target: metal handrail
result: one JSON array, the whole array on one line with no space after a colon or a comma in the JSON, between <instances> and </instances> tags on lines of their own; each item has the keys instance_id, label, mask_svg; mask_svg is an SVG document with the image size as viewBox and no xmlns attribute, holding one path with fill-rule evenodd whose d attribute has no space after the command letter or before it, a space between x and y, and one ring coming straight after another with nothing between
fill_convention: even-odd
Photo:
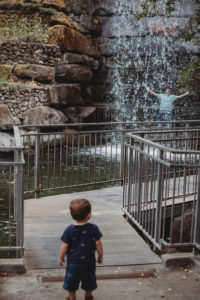
<instances>
[{"instance_id":1,"label":"metal handrail","mask_svg":"<svg viewBox=\"0 0 200 300\"><path fill-rule=\"evenodd\" d=\"M160 132L156 142L156 136L157 132L151 132L147 131L128 133L125 135L127 139L124 144L125 151L124 166L123 191L123 211L127 217L152 244L154 249L162 250L165 247L175 247L177 248L190 247L196 251L200 249L200 164L198 163L200 151L196 150L200 147L199 137L200 129L193 130L184 129L171 131L171 130ZM184 224L186 217L185 213L190 213L190 219L187 219L188 233L188 237L185 233ZM179 216L179 232L177 233L177 227L174 227L174 219ZM162 142L162 135L163 133L165 142L169 142L172 146L165 146L157 142ZM187 150L173 149L176 147L186 147ZM185 142L182 133L186 133ZM173 133L176 135L173 141Z\"/></svg>"},{"instance_id":2,"label":"metal handrail","mask_svg":"<svg viewBox=\"0 0 200 300\"><path fill-rule=\"evenodd\" d=\"M185 153L194 154L200 154L200 151L194 150L186 150L188 151L180 150L175 150L171 148L164 146L152 141L145 138L140 137L135 134L129 133L127 133L126 136L132 138L136 141L138 142L142 142L147 145L152 146L160 150L162 150L175 154L187 154ZM199 131L200 133L200 130Z\"/></svg>"}]
</instances>

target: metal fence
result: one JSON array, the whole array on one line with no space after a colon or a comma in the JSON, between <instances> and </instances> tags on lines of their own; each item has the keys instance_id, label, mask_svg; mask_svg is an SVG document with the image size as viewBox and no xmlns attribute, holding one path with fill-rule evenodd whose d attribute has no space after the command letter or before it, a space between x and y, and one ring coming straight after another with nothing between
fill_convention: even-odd
<instances>
[{"instance_id":1,"label":"metal fence","mask_svg":"<svg viewBox=\"0 0 200 300\"><path fill-rule=\"evenodd\" d=\"M14 127L14 145L10 147L0 147L0 250L16 252L17 257L22 256L24 247L23 232L23 195L33 193L38 197L43 192L56 191L67 188L116 183L120 184L124 179L124 202L123 209L138 225L156 245L174 244L174 230L170 228L170 235L166 233L167 224L164 217L170 215L171 228L175 217L180 208L179 201L181 201L181 217L187 212L185 208L190 208L192 213L191 237L189 241L198 244L199 222L198 216L199 212L198 191L199 187L197 174L199 154L199 131L194 128L199 127L200 121L152 122L101 123L85 124L66 124L43 126L35 125ZM181 236L178 243L184 240L184 221L181 225ZM124 134L132 131L138 131L140 135ZM158 142L151 142L143 138L149 138ZM186 147L187 151L183 152L177 151ZM173 129L167 130L165 128L173 125ZM187 126L188 130L180 129ZM162 217L159 215L162 210Z\"/></svg>"},{"instance_id":2,"label":"metal fence","mask_svg":"<svg viewBox=\"0 0 200 300\"><path fill-rule=\"evenodd\" d=\"M137 113L135 106L126 104L126 107L115 106L117 104L101 103L94 103L96 109L93 115L93 119L97 122L109 122L120 119L122 121L133 120L138 120L142 121L146 120L146 123L151 120L155 120L159 110L154 107L153 109L149 107L149 109L142 107L137 109ZM198 107L192 106L192 103L187 102L187 106L175 106L173 110L173 114L174 120L178 121L187 119L200 120L200 110Z\"/></svg>"},{"instance_id":3,"label":"metal fence","mask_svg":"<svg viewBox=\"0 0 200 300\"><path fill-rule=\"evenodd\" d=\"M121 182L123 175L123 144L125 137L125 132L146 129L148 123L142 122L132 122L120 123L112 123L73 124L41 126L36 125L32 126L24 126L20 127L23 139L25 160L26 162L24 170L24 190L25 194L35 193L36 197L40 196L44 192L87 186ZM173 124L179 127L186 126L186 122L188 126L199 125L198 121L182 121L180 122L159 122L163 127ZM150 129L158 130L157 126L158 122L149 122L148 125Z\"/></svg>"},{"instance_id":4,"label":"metal fence","mask_svg":"<svg viewBox=\"0 0 200 300\"><path fill-rule=\"evenodd\" d=\"M131 222L133 222L144 235L155 247L160 250L165 247L173 247L177 248L190 247L200 250L200 149L200 129L173 129L168 130L158 131L144 131L126 134L126 138L124 154L124 182L123 205L123 211Z\"/></svg>"},{"instance_id":5,"label":"metal fence","mask_svg":"<svg viewBox=\"0 0 200 300\"><path fill-rule=\"evenodd\" d=\"M23 253L24 245L23 221L24 217L23 212L23 169L24 163L23 152L23 148L18 128L14 126L14 143L12 147L0 147L0 154L1 152L0 161L0 174L1 172L0 181L0 251L6 251L7 255L6 257L13 256L13 251L15 251L14 255L17 257L21 257ZM0 252L0 258L2 253ZM8 250L10 252L8 255Z\"/></svg>"}]
</instances>

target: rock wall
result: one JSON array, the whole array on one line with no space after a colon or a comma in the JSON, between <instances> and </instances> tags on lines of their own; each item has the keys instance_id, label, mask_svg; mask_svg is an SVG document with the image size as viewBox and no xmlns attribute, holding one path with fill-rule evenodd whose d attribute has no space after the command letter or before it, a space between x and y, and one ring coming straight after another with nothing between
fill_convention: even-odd
<instances>
[{"instance_id":1,"label":"rock wall","mask_svg":"<svg viewBox=\"0 0 200 300\"><path fill-rule=\"evenodd\" d=\"M91 107L95 101L94 77L99 67L99 59L100 55L97 44L88 30L78 24L67 15L69 15L68 6L64 0L33 0L29 1L23 0L12 0L8 2L5 1L0 4L0 16L2 16L0 23L0 106L0 111L6 104L14 118L15 116L21 124L32 122L37 119L39 123L45 122L47 125L47 117L51 115L50 111L54 116L60 112L65 114L64 122L75 122L82 119L95 110ZM41 115L47 114L41 120L31 115L38 114L41 109ZM16 30L15 26L19 26L19 34L12 36L12 31ZM50 118L49 122L58 121L57 117ZM45 39L47 35L48 41L38 41L41 37ZM51 109L43 110L43 106L47 106ZM4 119L0 123L5 123L6 114L4 114ZM77 117L73 116L75 111L77 112ZM31 32L30 24L33 28Z\"/></svg>"},{"instance_id":2,"label":"rock wall","mask_svg":"<svg viewBox=\"0 0 200 300\"><path fill-rule=\"evenodd\" d=\"M11 64L15 65L16 63L19 64L29 63L30 64L39 64L47 66L54 66L55 68L56 63L60 62L61 60L61 52L59 47L57 46L38 44L40 43L22 42L12 41L10 42L2 42L0 45L0 64Z\"/></svg>"},{"instance_id":3,"label":"rock wall","mask_svg":"<svg viewBox=\"0 0 200 300\"><path fill-rule=\"evenodd\" d=\"M2 104L7 105L7 106L12 114L12 115L18 119L23 122L25 119L27 112L30 108L34 108L34 107L47 105L49 101L49 93L48 88L33 88L29 87L25 88L18 87L13 88L5 87L0 87L0 104Z\"/></svg>"}]
</instances>

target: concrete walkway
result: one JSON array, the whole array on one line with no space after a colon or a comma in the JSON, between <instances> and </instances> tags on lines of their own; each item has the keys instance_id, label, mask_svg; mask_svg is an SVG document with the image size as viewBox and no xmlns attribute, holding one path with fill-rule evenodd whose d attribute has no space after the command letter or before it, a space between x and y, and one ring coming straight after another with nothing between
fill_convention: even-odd
<instances>
[{"instance_id":1,"label":"concrete walkway","mask_svg":"<svg viewBox=\"0 0 200 300\"><path fill-rule=\"evenodd\" d=\"M25 262L28 269L40 269L59 268L57 261L60 245L60 237L65 228L73 222L68 209L71 200L77 198L85 198L91 201L92 205L92 211L93 217L90 221L98 225L103 234L104 258L103 266L119 266L160 264L160 258L150 249L148 245L122 216L121 206L122 200L122 187L110 188L85 192L46 197L38 199L26 200L25 205Z\"/></svg>"},{"instance_id":2,"label":"concrete walkway","mask_svg":"<svg viewBox=\"0 0 200 300\"><path fill-rule=\"evenodd\" d=\"M103 239L104 249L104 266L97 267L98 288L94 292L94 296L95 300L109 300L113 299L118 300L150 300L159 300L163 298L167 300L179 299L186 300L194 300L198 299L200 292L200 276L191 269L187 268L180 268L173 271L163 270L160 262L160 258L156 256L134 230L125 220L120 209L121 203L122 192L121 188L108 189L37 199L29 200L25 200L25 233L26 253L25 258L28 269L26 273L22 275L8 275L0 272L0 300L52 300L65 299L66 291L62 288L62 284L65 270L58 268L57 259L60 244L59 237L66 226L71 223L71 218L69 215L68 207L70 200L79 197L84 197L90 200L93 206L93 217L91 221L98 224L104 235ZM75 299L79 300L84 299L84 293L80 288Z\"/></svg>"}]
</instances>

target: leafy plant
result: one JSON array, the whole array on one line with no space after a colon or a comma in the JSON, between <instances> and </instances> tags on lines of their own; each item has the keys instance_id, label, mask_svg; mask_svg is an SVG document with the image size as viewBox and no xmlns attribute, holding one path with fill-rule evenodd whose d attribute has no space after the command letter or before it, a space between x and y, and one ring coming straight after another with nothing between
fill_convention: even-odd
<instances>
[{"instance_id":1,"label":"leafy plant","mask_svg":"<svg viewBox=\"0 0 200 300\"><path fill-rule=\"evenodd\" d=\"M0 78L0 87L9 87L11 89L15 89L13 90L20 88L30 88L33 86L25 83L17 82L13 82L3 79L5 78Z\"/></svg>"},{"instance_id":2,"label":"leafy plant","mask_svg":"<svg viewBox=\"0 0 200 300\"><path fill-rule=\"evenodd\" d=\"M0 39L1 39L24 36L25 35L30 34L34 37L36 42L44 43L48 41L47 27L48 26L43 24L42 19L37 13L31 19L27 17L23 17L16 21L16 20L11 24L9 30L6 31L6 34L2 35L0 30Z\"/></svg>"}]
</instances>

